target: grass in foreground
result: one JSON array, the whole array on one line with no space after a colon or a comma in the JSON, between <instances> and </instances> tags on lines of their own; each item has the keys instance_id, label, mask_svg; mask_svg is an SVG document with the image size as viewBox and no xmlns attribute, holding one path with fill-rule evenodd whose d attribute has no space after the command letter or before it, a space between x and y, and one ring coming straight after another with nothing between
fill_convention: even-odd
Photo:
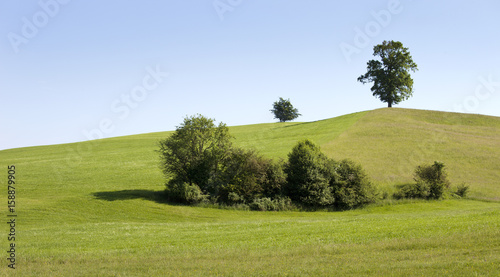
<instances>
[{"instance_id":1,"label":"grass in foreground","mask_svg":"<svg viewBox=\"0 0 500 277\"><path fill-rule=\"evenodd\" d=\"M500 272L500 204L461 200L422 202L409 201L405 204L387 205L346 212L248 212L163 205L163 214L149 213L150 209L162 204L149 203L145 200L134 199L130 200L117 200L130 207L143 207L145 213L134 217L117 215L108 221L104 218L86 223L31 224L22 226L22 233L19 237L21 251L18 272L24 276L51 276L60 275L85 276L92 275L107 276L128 275L208 276L212 275L249 276L276 275L283 276L354 276L358 275L411 276L469 276L474 275L497 276ZM114 202L106 200L95 200L105 205Z\"/></svg>"}]
</instances>

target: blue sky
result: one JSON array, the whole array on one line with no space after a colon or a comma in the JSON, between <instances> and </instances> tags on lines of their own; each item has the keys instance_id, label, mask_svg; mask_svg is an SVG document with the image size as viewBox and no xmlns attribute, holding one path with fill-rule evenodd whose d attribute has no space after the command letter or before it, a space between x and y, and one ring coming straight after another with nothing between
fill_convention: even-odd
<instances>
[{"instance_id":1,"label":"blue sky","mask_svg":"<svg viewBox=\"0 0 500 277\"><path fill-rule=\"evenodd\" d=\"M0 2L0 91L1 95L0 124L0 149L72 142L104 137L173 130L186 115L201 114L232 125L276 122L269 111L278 97L289 98L302 115L298 121L314 121L360 111L379 108L387 106L371 95L370 84L363 85L355 80L366 71L366 62L372 58L373 46L385 40L399 40L408 48L419 68L414 77L414 96L396 107L475 113L500 116L500 1L434 1L386 0L382 1L280 0L143 0L139 1L25 0Z\"/></svg>"}]
</instances>

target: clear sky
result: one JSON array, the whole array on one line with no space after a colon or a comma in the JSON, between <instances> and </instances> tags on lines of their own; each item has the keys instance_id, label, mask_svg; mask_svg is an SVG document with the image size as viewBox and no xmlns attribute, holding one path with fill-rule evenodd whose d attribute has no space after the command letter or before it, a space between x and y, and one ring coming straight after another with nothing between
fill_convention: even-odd
<instances>
[{"instance_id":1,"label":"clear sky","mask_svg":"<svg viewBox=\"0 0 500 277\"><path fill-rule=\"evenodd\" d=\"M500 116L500 1L430 1L393 0L371 1L295 0L105 0L25 0L21 1L0 1L0 149L81 141L94 138L173 130L188 115L201 114L231 125L276 122L269 110L279 97L289 98L302 115L297 121L313 121L387 106L371 95L370 84L362 85L355 79L366 72L366 62L372 58L373 46L385 40L401 41L408 48L419 69L414 74L414 96L395 107L475 113Z\"/></svg>"}]
</instances>

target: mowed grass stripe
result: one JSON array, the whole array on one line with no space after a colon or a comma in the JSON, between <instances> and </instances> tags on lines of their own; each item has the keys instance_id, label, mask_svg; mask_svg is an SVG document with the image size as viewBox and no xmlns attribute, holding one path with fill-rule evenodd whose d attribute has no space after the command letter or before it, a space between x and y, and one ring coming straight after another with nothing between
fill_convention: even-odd
<instances>
[{"instance_id":1,"label":"mowed grass stripe","mask_svg":"<svg viewBox=\"0 0 500 277\"><path fill-rule=\"evenodd\" d=\"M419 202L389 206L373 207L356 211L331 213L319 212L313 213L297 212L275 213L224 211L228 216L212 223L212 211L216 214L221 211L201 208L210 218L197 217L185 222L71 224L54 227L33 228L27 235L33 237L32 244L25 244L26 248L32 250L25 253L27 267L41 275L46 275L51 271L84 273L95 272L95 266L101 267L103 276L110 276L114 273L140 273L142 269L163 274L188 276L197 272L201 275L221 274L242 276L284 274L313 276L319 274L323 276L339 273L348 274L391 274L392 269L404 274L429 274L434 277L445 272L481 272L489 274L499 273L496 263L500 262L498 251L500 247L500 204L474 201L447 200L428 203ZM33 268L40 264L44 264L44 268ZM158 268L162 263L169 266ZM85 269L82 265L93 266Z\"/></svg>"}]
</instances>

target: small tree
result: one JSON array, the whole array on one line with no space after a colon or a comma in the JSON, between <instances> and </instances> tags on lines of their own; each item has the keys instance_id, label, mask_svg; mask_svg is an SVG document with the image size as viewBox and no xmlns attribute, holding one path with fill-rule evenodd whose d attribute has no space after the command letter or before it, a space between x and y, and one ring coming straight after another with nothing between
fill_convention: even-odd
<instances>
[{"instance_id":1,"label":"small tree","mask_svg":"<svg viewBox=\"0 0 500 277\"><path fill-rule=\"evenodd\" d=\"M409 73L410 70L414 72L417 70L417 64L413 61L407 47L406 49L401 42L389 41L386 41L374 47L374 56L380 56L381 61L375 60L368 61L367 66L368 72L358 78L358 82L366 83L375 82L371 89L373 96L377 97L382 101L388 103L388 107L407 99L412 96L413 90L413 80Z\"/></svg>"},{"instance_id":2,"label":"small tree","mask_svg":"<svg viewBox=\"0 0 500 277\"><path fill-rule=\"evenodd\" d=\"M214 120L198 115L199 116L186 117L182 123L171 136L159 142L160 150L161 166L164 173L168 180L167 187L174 195L186 195L199 194L199 190L205 194L210 193L214 193L216 189L215 185L217 173L221 166L220 163L229 155L231 147L231 137L225 124L221 123L217 126L214 124ZM198 199L202 196L193 198Z\"/></svg>"},{"instance_id":3,"label":"small tree","mask_svg":"<svg viewBox=\"0 0 500 277\"><path fill-rule=\"evenodd\" d=\"M447 174L444 163L436 161L431 165L419 165L415 170L414 177L415 183L407 184L400 187L398 191L393 196L398 199L403 198L411 198L434 199L439 199L443 197L445 191L450 188L450 182L447 177ZM457 195L463 192L458 190Z\"/></svg>"},{"instance_id":4,"label":"small tree","mask_svg":"<svg viewBox=\"0 0 500 277\"><path fill-rule=\"evenodd\" d=\"M332 179L331 183L335 200L335 206L342 209L351 209L369 203L375 202L377 194L376 188L372 184L368 176L360 165L350 160L345 159L336 165L336 178Z\"/></svg>"},{"instance_id":5,"label":"small tree","mask_svg":"<svg viewBox=\"0 0 500 277\"><path fill-rule=\"evenodd\" d=\"M207 200L214 202L229 204L247 204L264 196L271 198L281 197L282 188L286 179L281 165L263 157L254 151L246 150L232 146L228 128L221 122L217 127L213 120L200 115L185 118L183 122L171 136L159 142L160 149L161 167L167 179L166 190L167 197L173 200L189 203L196 203Z\"/></svg>"},{"instance_id":6,"label":"small tree","mask_svg":"<svg viewBox=\"0 0 500 277\"><path fill-rule=\"evenodd\" d=\"M293 120L299 117L302 114L299 114L297 109L293 107L289 99L286 100L280 97L280 100L273 103L273 107L270 111L274 113L275 117L275 119L279 119L281 121L279 122L284 122Z\"/></svg>"},{"instance_id":7,"label":"small tree","mask_svg":"<svg viewBox=\"0 0 500 277\"><path fill-rule=\"evenodd\" d=\"M441 198L445 190L450 188L450 182L447 177L447 173L445 170L445 165L441 162L436 161L431 165L421 165L416 168L414 180L418 183L423 183L428 185L429 189L429 193L428 198L433 199L437 199Z\"/></svg>"},{"instance_id":8,"label":"small tree","mask_svg":"<svg viewBox=\"0 0 500 277\"><path fill-rule=\"evenodd\" d=\"M308 140L304 140L297 143L296 145L288 155L288 162L284 169L287 177L286 193L292 200L315 206L325 206L333 204L334 200L330 183L335 174L333 164L334 162L323 154L318 146Z\"/></svg>"}]
</instances>

